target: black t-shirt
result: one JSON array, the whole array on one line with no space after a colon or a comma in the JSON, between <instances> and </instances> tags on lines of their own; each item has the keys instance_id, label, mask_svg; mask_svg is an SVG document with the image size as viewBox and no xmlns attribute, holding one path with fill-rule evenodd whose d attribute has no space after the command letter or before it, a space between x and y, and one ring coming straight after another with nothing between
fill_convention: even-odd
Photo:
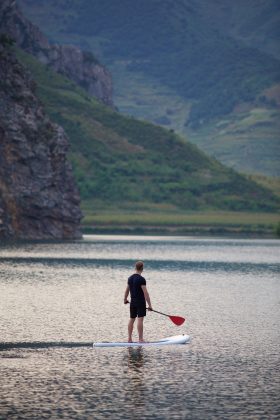
<instances>
[{"instance_id":1,"label":"black t-shirt","mask_svg":"<svg viewBox=\"0 0 280 420\"><path fill-rule=\"evenodd\" d=\"M143 291L141 285L146 285L146 281L145 278L140 275L136 273L135 273L128 278L128 283L130 291L131 299L131 303L134 304L141 303L145 303L145 299Z\"/></svg>"}]
</instances>

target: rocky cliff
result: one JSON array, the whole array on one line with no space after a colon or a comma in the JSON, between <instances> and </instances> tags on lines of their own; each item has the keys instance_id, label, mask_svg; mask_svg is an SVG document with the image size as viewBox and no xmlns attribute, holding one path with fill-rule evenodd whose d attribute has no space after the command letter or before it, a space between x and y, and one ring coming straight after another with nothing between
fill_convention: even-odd
<instances>
[{"instance_id":1,"label":"rocky cliff","mask_svg":"<svg viewBox=\"0 0 280 420\"><path fill-rule=\"evenodd\" d=\"M81 217L81 212L79 206L79 194L75 185L70 165L67 160L66 155L68 147L68 141L62 128L49 120L34 93L34 83L25 69L17 61L8 44L8 39L2 35L0 42L0 238L44 239L51 238L76 238L80 237L79 225Z\"/></svg>"},{"instance_id":2,"label":"rocky cliff","mask_svg":"<svg viewBox=\"0 0 280 420\"><path fill-rule=\"evenodd\" d=\"M25 18L18 7L15 0L2 0L0 4L0 32L5 33L14 39L19 47L32 54L37 57L40 62L49 66L56 71L63 74L87 90L89 94L97 98L106 105L113 106L112 93L112 79L110 74L106 68L100 64L91 53L82 51L78 48L73 46L69 46L51 45L48 40L42 33L37 26L34 25Z\"/></svg>"}]
</instances>

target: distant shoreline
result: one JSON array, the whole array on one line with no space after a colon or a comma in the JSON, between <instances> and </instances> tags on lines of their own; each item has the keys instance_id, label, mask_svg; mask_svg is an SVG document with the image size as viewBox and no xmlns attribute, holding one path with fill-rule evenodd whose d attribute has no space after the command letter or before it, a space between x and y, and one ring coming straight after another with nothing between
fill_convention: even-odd
<instances>
[{"instance_id":1,"label":"distant shoreline","mask_svg":"<svg viewBox=\"0 0 280 420\"><path fill-rule=\"evenodd\" d=\"M114 234L137 235L163 235L194 236L219 236L273 238L280 238L280 215L277 213L263 213L219 211L194 211L188 212L172 210L170 211L155 209L145 209L141 210L137 209L127 208L120 209L100 208L94 211L89 207L83 209L85 216L81 224L82 233L87 234Z\"/></svg>"},{"instance_id":2,"label":"distant shoreline","mask_svg":"<svg viewBox=\"0 0 280 420\"><path fill-rule=\"evenodd\" d=\"M238 237L242 238L246 237L255 238L280 239L277 235L274 229L260 229L262 228L254 229L247 229L243 227L208 226L176 227L172 226L168 226L164 227L160 226L131 226L133 225L122 226L98 225L96 226L82 225L82 234L99 234L120 235L118 234L127 235L155 235L162 236L160 235L173 236L195 236L199 237L224 236Z\"/></svg>"}]
</instances>

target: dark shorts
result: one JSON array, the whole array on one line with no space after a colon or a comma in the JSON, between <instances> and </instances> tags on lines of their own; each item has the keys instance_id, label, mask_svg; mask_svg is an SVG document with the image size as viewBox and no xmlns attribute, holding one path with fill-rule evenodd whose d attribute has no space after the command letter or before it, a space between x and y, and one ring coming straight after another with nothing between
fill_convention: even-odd
<instances>
[{"instance_id":1,"label":"dark shorts","mask_svg":"<svg viewBox=\"0 0 280 420\"><path fill-rule=\"evenodd\" d=\"M134 318L133 319L137 317L145 317L146 315L146 302L138 304L131 303L130 306L130 318Z\"/></svg>"}]
</instances>

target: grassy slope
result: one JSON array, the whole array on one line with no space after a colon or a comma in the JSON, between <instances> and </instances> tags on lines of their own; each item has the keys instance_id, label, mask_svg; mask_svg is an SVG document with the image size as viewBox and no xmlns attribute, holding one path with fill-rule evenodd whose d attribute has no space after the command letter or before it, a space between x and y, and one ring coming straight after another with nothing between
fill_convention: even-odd
<instances>
[{"instance_id":1,"label":"grassy slope","mask_svg":"<svg viewBox=\"0 0 280 420\"><path fill-rule=\"evenodd\" d=\"M75 15L60 23L68 34L82 35L86 40L97 37L106 63L126 62L126 71L141 72L167 86L186 99L194 100L188 119L191 124L195 125L210 118L230 112L239 101L252 100L263 89L280 80L279 69L279 62L257 50L245 47L231 39L216 32L207 22L202 20L197 5L188 4L181 0L174 2L158 0L142 0L140 4L137 0L124 0L120 3L110 0L80 0L78 7L76 1L68 1L68 7Z\"/></svg>"},{"instance_id":2,"label":"grassy slope","mask_svg":"<svg viewBox=\"0 0 280 420\"><path fill-rule=\"evenodd\" d=\"M121 93L115 99L121 112L151 121L180 133L190 141L195 144L209 155L213 156L227 166L243 173L252 174L261 174L273 177L280 177L280 167L279 163L280 149L280 111L279 107L269 106L258 101L254 103L241 105L237 110L225 116L218 117L196 129L191 129L185 125L187 115L190 107L188 103L165 86L148 80L140 75L131 75L126 79L125 71L120 69L121 65L119 63L115 84Z\"/></svg>"},{"instance_id":3,"label":"grassy slope","mask_svg":"<svg viewBox=\"0 0 280 420\"><path fill-rule=\"evenodd\" d=\"M227 165L245 173L258 173L273 176L279 176L279 122L280 110L266 105L254 104L249 111L238 113L232 113L225 117L217 117L196 131L184 126L190 111L190 102L172 88L140 71L132 72L127 70L127 60L116 60L109 64L114 78L115 94L115 102L121 112L163 125L185 135L203 150L217 158ZM40 0L32 1L23 0L19 2L25 5L25 10L33 21L38 23L51 38L64 43L72 42L95 51L102 61L106 59L104 55L104 39L94 36L79 35L74 30L64 31L74 18L79 18L78 0L63 0L59 2ZM261 123L255 119L257 114L262 117ZM231 13L238 13L239 4ZM209 23L213 17L210 13ZM205 2L201 4L205 9ZM197 6L202 2L197 1ZM236 83L231 85L235 88Z\"/></svg>"},{"instance_id":4,"label":"grassy slope","mask_svg":"<svg viewBox=\"0 0 280 420\"><path fill-rule=\"evenodd\" d=\"M211 1L211 7L205 9L205 0L196 0L201 6L201 11L207 21L212 23L218 30L228 34L240 40L247 45L255 47L280 59L279 39L280 17L280 10L278 0L234 0L222 0L222 7L220 1Z\"/></svg>"},{"instance_id":5,"label":"grassy slope","mask_svg":"<svg viewBox=\"0 0 280 420\"><path fill-rule=\"evenodd\" d=\"M273 177L269 177L258 175L251 176L253 175L247 177L250 179L265 187L266 188L270 189L276 196L280 197L280 179L276 177L272 178Z\"/></svg>"},{"instance_id":6,"label":"grassy slope","mask_svg":"<svg viewBox=\"0 0 280 420\"><path fill-rule=\"evenodd\" d=\"M246 109L231 114L223 118L216 119L205 126L197 130L185 129L183 130L191 141L209 154L222 162L238 171L250 174L263 174L267 176L280 177L280 167L279 163L280 149L280 144L279 140L280 132L280 110L263 106L251 106Z\"/></svg>"},{"instance_id":7,"label":"grassy slope","mask_svg":"<svg viewBox=\"0 0 280 420\"><path fill-rule=\"evenodd\" d=\"M202 20L197 5L189 5L182 0L172 3L167 0L144 0L140 3L134 0L124 0L120 3L110 0L80 0L79 4L74 0L66 2L73 15L60 21L60 26L68 33L90 38L98 38L106 62L111 63L121 60L126 61L128 70L142 71L160 81L185 97L195 100L191 113L192 122L196 122L201 118L205 119L231 110L232 106L242 100L254 98L256 94L273 81L279 80L279 63L271 57L237 43L230 38L218 34L207 22ZM60 9L61 5L56 5L56 11Z\"/></svg>"},{"instance_id":8,"label":"grassy slope","mask_svg":"<svg viewBox=\"0 0 280 420\"><path fill-rule=\"evenodd\" d=\"M247 235L267 235L271 237L276 235L277 228L280 224L279 219L279 215L263 213L254 214L245 212L200 212L179 214L178 211L174 212L161 212L141 211L134 212L121 210L121 211L96 210L86 212L86 216L83 222L84 231L88 233L111 233L134 234L178 234L207 235L211 234L218 235L228 234Z\"/></svg>"},{"instance_id":9,"label":"grassy slope","mask_svg":"<svg viewBox=\"0 0 280 420\"><path fill-rule=\"evenodd\" d=\"M106 202L115 207L124 202L145 202L158 204L167 203L182 209L199 209L268 210L276 209L278 205L277 199L267 190L226 168L216 161L209 158L195 147L182 140L172 132L153 125L123 116L99 104L73 83L40 64L32 57L22 52L18 52L20 57L28 66L38 84L38 93L51 117L65 128L71 142L71 157L83 200L92 200Z\"/></svg>"}]
</instances>

